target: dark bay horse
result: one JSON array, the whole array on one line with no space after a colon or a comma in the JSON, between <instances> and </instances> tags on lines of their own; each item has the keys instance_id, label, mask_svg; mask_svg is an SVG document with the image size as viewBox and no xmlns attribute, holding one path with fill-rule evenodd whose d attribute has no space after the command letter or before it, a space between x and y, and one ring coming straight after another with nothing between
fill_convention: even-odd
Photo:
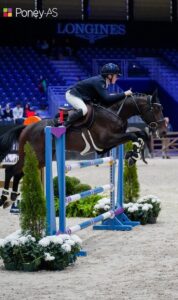
<instances>
[{"instance_id":1,"label":"dark bay horse","mask_svg":"<svg viewBox=\"0 0 178 300\"><path fill-rule=\"evenodd\" d=\"M119 102L108 107L107 108L99 105L94 105L94 118L93 122L89 128L83 128L79 130L67 130L66 137L66 150L70 150L82 152L88 147L88 149L100 152L106 151L120 144L127 143L130 139L140 150L140 141L137 134L133 132L126 132L127 126L127 119L135 115L140 115L144 122L150 127L157 131L160 137L164 135L166 131L165 123L161 105L156 94L150 95L134 94ZM45 166L45 126L54 126L54 120L50 119L46 119L28 126L20 125L9 130L4 134L0 136L0 162L9 153L14 142L18 141L19 145L19 161L14 165L8 166L5 171L5 182L3 191L0 200L0 205L5 208L11 204L11 202L16 200L19 182L23 175L24 155L24 146L26 142L30 143L36 153L39 163L39 169ZM12 177L14 177L11 195L9 195L9 184ZM137 149L136 147L130 157L136 159L134 155L138 153Z\"/></svg>"}]
</instances>

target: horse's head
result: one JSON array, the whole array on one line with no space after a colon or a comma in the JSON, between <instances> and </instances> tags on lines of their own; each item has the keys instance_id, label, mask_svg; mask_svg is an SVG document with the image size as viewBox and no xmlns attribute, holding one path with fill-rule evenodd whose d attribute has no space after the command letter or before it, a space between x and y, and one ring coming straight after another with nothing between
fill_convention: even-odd
<instances>
[{"instance_id":1,"label":"horse's head","mask_svg":"<svg viewBox=\"0 0 178 300\"><path fill-rule=\"evenodd\" d=\"M157 96L157 91L155 91L152 96L150 95L143 97L144 100L142 101L137 102L139 112L140 110L140 115L143 120L149 127L153 133L160 137L165 136L167 131L165 121L162 110L163 110L163 108Z\"/></svg>"}]
</instances>

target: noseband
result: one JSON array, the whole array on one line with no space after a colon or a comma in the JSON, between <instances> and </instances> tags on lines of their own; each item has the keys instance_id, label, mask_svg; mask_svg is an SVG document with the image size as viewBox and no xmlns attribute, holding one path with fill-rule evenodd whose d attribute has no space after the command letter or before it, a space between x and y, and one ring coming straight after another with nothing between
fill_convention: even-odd
<instances>
[{"instance_id":1,"label":"noseband","mask_svg":"<svg viewBox=\"0 0 178 300\"><path fill-rule=\"evenodd\" d=\"M153 130L157 130L159 124L165 122L164 118L157 120L156 119L154 113L154 108L152 102L152 96L148 95L147 98L147 110L146 110L143 112L141 112L137 103L134 96L131 96L131 98L133 101L139 113L139 114L144 121L148 126L149 127ZM162 108L162 105L159 103L154 103L154 105L156 105ZM149 120L150 116L147 115L151 115L151 118L154 121L150 121L149 123L148 118Z\"/></svg>"}]
</instances>

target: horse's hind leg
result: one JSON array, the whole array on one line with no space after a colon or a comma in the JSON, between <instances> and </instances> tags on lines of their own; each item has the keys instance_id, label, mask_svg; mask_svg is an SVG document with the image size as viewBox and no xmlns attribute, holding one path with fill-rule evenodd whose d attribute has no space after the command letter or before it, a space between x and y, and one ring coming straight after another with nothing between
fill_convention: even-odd
<instances>
[{"instance_id":1,"label":"horse's hind leg","mask_svg":"<svg viewBox=\"0 0 178 300\"><path fill-rule=\"evenodd\" d=\"M18 186L20 181L23 176L23 172L20 173L15 175L14 178L13 182L13 186L11 194L10 199L6 200L3 206L3 208L5 208L9 206L16 201L17 197L21 194L19 193L18 192Z\"/></svg>"},{"instance_id":2,"label":"horse's hind leg","mask_svg":"<svg viewBox=\"0 0 178 300\"><path fill-rule=\"evenodd\" d=\"M5 202L10 200L9 191L9 189L10 181L13 176L13 167L15 166L8 166L5 170L5 180L4 187L2 191L2 194L0 198L0 206L4 205L2 206L4 207Z\"/></svg>"}]
</instances>

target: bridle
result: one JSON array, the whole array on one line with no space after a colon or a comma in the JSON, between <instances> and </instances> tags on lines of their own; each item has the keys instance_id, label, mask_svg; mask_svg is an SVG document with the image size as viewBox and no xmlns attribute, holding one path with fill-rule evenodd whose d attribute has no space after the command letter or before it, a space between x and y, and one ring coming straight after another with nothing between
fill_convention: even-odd
<instances>
[{"instance_id":1,"label":"bridle","mask_svg":"<svg viewBox=\"0 0 178 300\"><path fill-rule=\"evenodd\" d=\"M152 96L150 95L147 96L147 109L143 112L141 112L139 107L136 101L134 96L132 95L130 96L135 105L140 116L143 120L148 126L149 128L153 130L157 130L159 124L165 122L165 120L164 118L157 120L156 119L154 113L154 107L155 106L160 106L158 107L162 108L162 105L159 103L154 103L154 105L153 107L152 98ZM127 98L127 96L123 101L123 103L119 109L117 113L118 116L120 112ZM154 121L149 121L149 119L151 119Z\"/></svg>"},{"instance_id":2,"label":"bridle","mask_svg":"<svg viewBox=\"0 0 178 300\"><path fill-rule=\"evenodd\" d=\"M129 96L131 99L134 103L137 109L138 113L143 120L148 126L152 131L156 131L160 123L165 123L165 119L164 118L157 120L156 119L154 113L154 107L155 106L162 108L162 105L159 103L154 103L154 105L153 107L152 98L152 96L150 95L145 95L144 93L144 96L147 96L147 109L143 112L141 112L134 95L128 96L125 97L116 113L110 110L107 110L109 109L98 104L93 104L93 106L97 107L106 111L111 114L117 118L120 118L120 114ZM150 119L154 121L150 121L148 119ZM149 118L148 118L148 114L150 115ZM142 95L143 97L143 94Z\"/></svg>"}]
</instances>

